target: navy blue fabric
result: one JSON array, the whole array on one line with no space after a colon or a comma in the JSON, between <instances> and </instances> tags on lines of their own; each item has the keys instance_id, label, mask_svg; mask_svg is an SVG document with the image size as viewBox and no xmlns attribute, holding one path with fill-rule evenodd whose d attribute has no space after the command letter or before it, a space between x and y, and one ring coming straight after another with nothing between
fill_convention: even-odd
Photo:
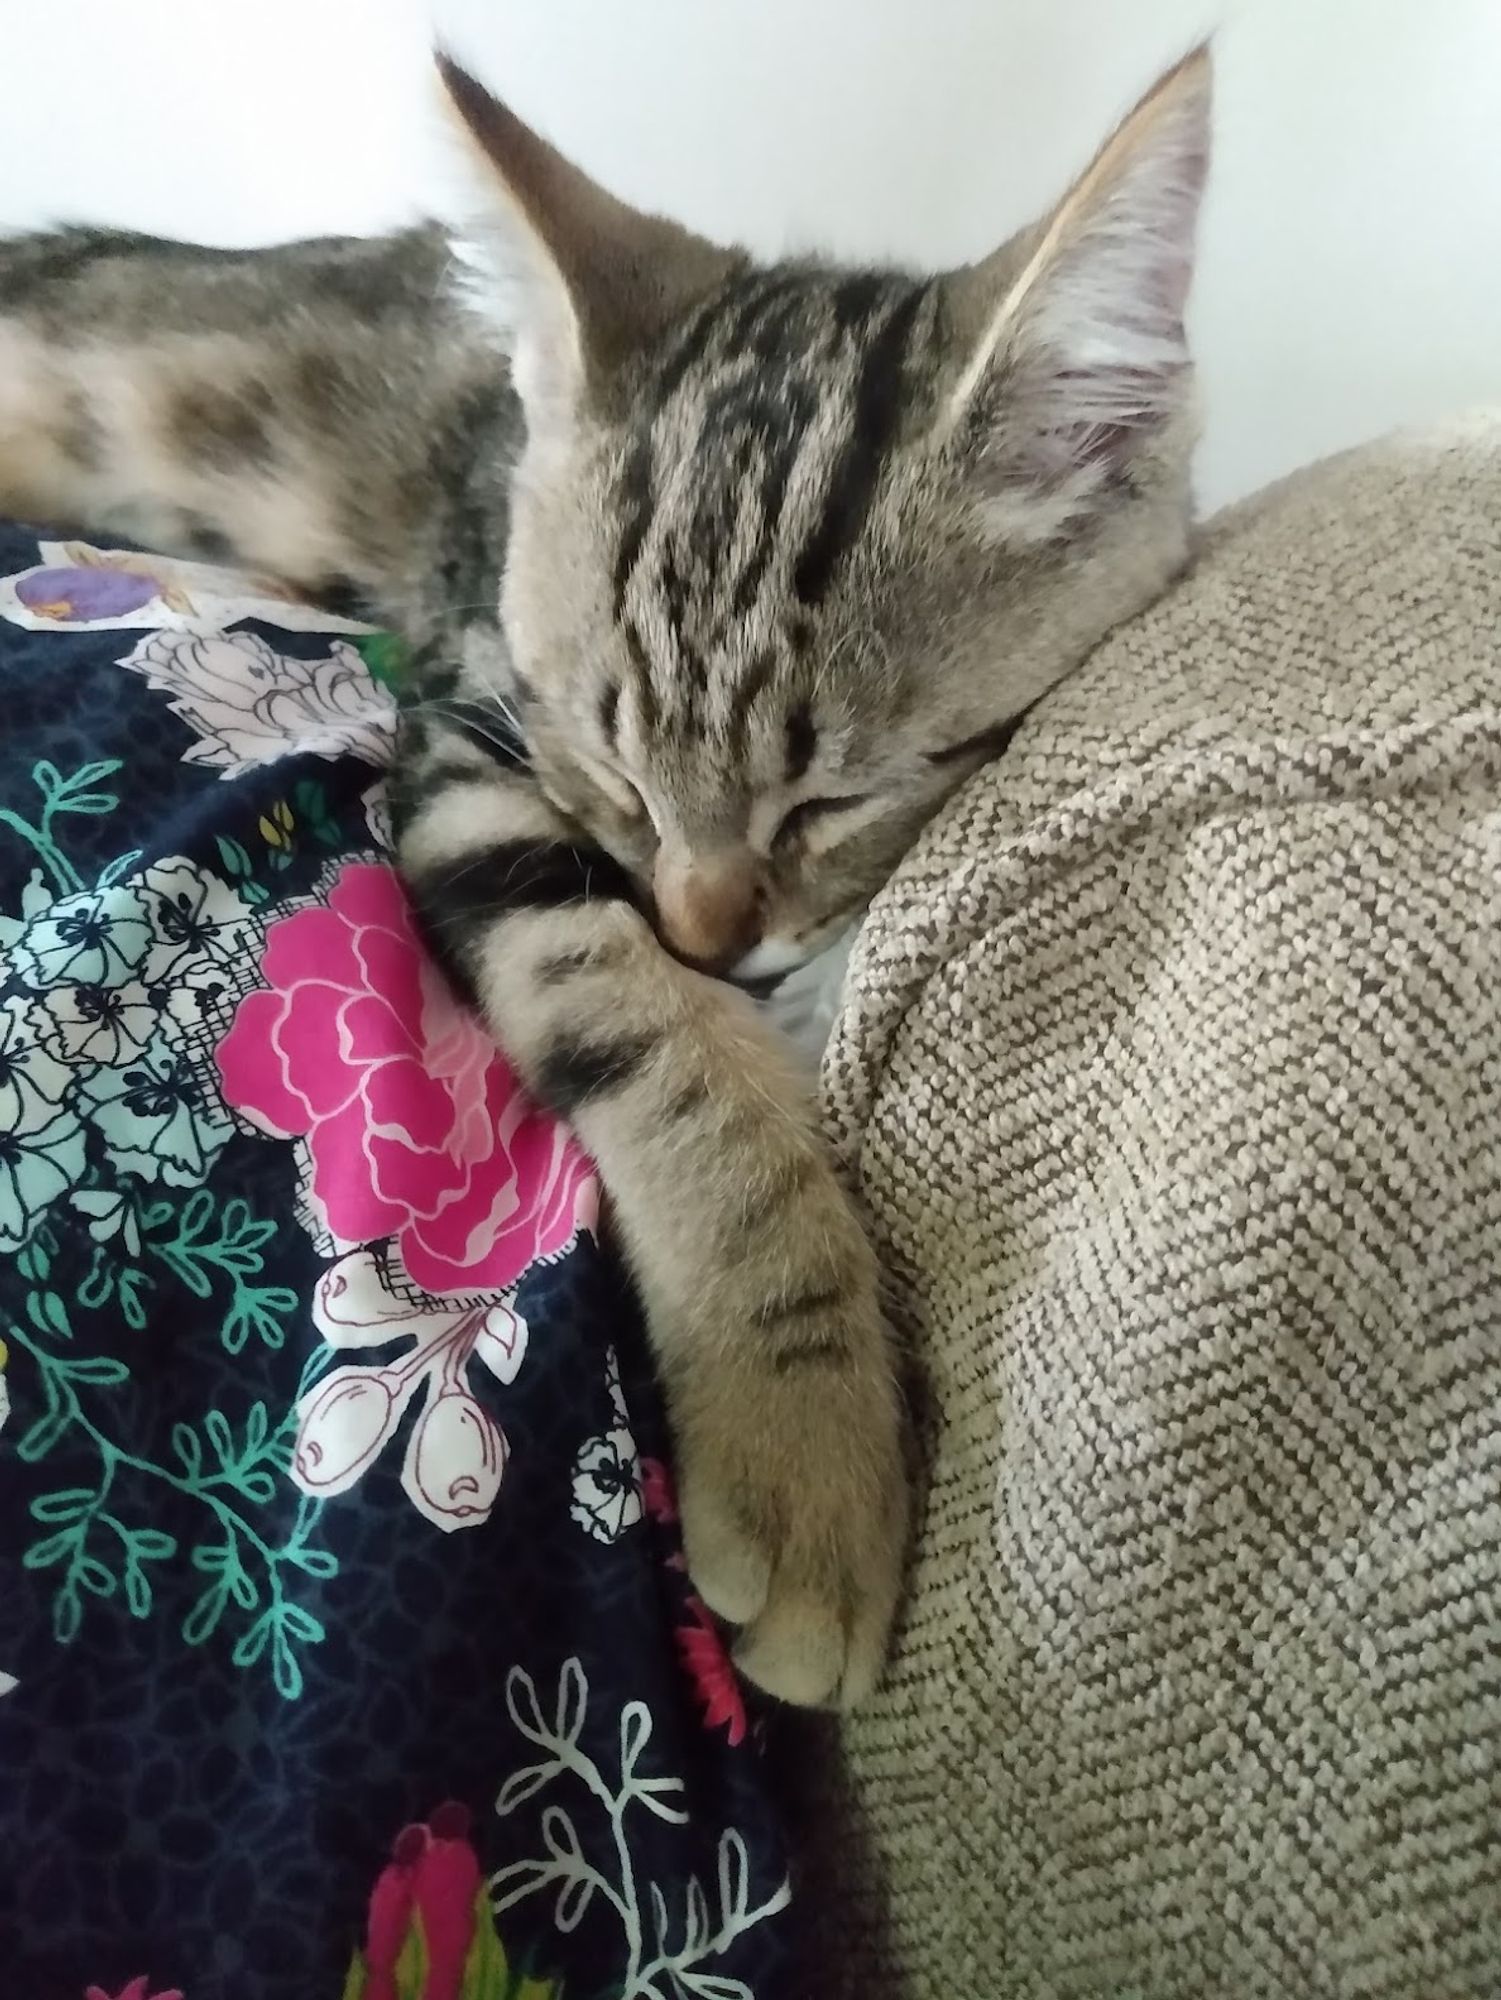
<instances>
[{"instance_id":1,"label":"navy blue fabric","mask_svg":"<svg viewBox=\"0 0 1501 2000\"><path fill-rule=\"evenodd\" d=\"M399 1476L419 1402L348 1490L318 1499L291 1477L300 1415L333 1367L393 1362L400 1339L336 1352L312 1322L313 1291L343 1254L310 1224L296 1138L269 1136L213 1095L212 1049L247 992L267 985L247 947L222 972L159 936L167 879L253 912L257 950L283 910L311 907L347 861L374 866L369 758L296 753L240 770L185 760L203 735L143 673L121 667L145 630L78 629L62 578L44 630L0 618L0 1377L0 1688L0 1951L8 2000L179 1993L187 2000L335 2000L346 1993L496 2000L508 1994L772 1999L791 1990L785 1854L756 1739L679 1558L661 1420L635 1307L616 1263L586 1230L559 1256L533 1261L510 1296L527 1348L512 1382L473 1365L461 1385L503 1432L510 1454L487 1518L445 1532L414 1505ZM290 674L355 641L244 623ZM0 578L40 565L33 532L0 527ZM494 1920L446 1970L465 1893ZM124 1040L99 1053L99 1008L125 1008ZM101 880L127 900L89 904Z\"/></svg>"}]
</instances>

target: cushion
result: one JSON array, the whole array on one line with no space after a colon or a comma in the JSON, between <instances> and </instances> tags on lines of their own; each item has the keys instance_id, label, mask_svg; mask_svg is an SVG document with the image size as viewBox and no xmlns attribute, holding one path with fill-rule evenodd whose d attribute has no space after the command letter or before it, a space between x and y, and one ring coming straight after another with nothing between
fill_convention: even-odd
<instances>
[{"instance_id":1,"label":"cushion","mask_svg":"<svg viewBox=\"0 0 1501 2000\"><path fill-rule=\"evenodd\" d=\"M889 1682L849 1727L816 1852L839 1842L828 1994L1258 2000L1331 1993L1428 2000L1492 1990L1501 1961L1501 1438L1501 908L1501 422L1480 416L1432 436L1392 440L1311 469L1211 525L1192 571L1155 609L1117 632L933 826L877 904L859 942L824 1076L829 1124L890 1272L893 1316L920 1372L928 1496L909 1602Z\"/></svg>"}]
</instances>

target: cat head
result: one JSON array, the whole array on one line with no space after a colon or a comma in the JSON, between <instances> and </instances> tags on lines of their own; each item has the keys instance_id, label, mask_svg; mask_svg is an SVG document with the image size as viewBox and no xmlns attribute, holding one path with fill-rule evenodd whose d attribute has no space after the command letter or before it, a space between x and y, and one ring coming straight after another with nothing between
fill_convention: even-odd
<instances>
[{"instance_id":1,"label":"cat head","mask_svg":"<svg viewBox=\"0 0 1501 2000\"><path fill-rule=\"evenodd\" d=\"M942 800L1000 744L1007 724L1082 659L1107 630L1151 601L1186 561L1193 409L1183 318L1208 149L1210 62L1202 50L1175 67L1136 107L1052 212L981 262L931 278L797 261L764 266L623 204L592 182L453 63L439 59L448 91L482 158L485 212L470 255L476 302L506 349L526 420L501 601L502 624L537 772L554 800L649 887L663 941L688 961L754 982L806 961L851 924Z\"/></svg>"}]
</instances>

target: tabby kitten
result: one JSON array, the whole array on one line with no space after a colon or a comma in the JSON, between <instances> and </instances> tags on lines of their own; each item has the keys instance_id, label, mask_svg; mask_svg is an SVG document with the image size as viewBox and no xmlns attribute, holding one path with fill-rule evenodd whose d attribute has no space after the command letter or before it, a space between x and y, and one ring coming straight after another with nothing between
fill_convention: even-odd
<instances>
[{"instance_id":1,"label":"tabby kitten","mask_svg":"<svg viewBox=\"0 0 1501 2000\"><path fill-rule=\"evenodd\" d=\"M599 1164L643 1299L675 1430L687 1560L705 1602L742 1629L737 1658L748 1677L793 1702L855 1701L876 1680L896 1602L907 1515L898 1403L872 1254L827 1158L809 1097L743 990L761 990L847 929L943 799L1003 741L1014 718L1171 578L1186 558L1191 420L1183 314L1207 144L1209 62L1200 52L1155 87L1051 215L980 263L931 279L803 262L761 267L606 194L447 59L439 68L483 168L486 213L472 241L425 229L371 244L329 240L246 254L76 229L0 243L0 507L94 523L159 546L222 550L317 590L352 583L413 639L417 662L394 782L400 865L435 946L535 1093L570 1118Z\"/></svg>"}]
</instances>

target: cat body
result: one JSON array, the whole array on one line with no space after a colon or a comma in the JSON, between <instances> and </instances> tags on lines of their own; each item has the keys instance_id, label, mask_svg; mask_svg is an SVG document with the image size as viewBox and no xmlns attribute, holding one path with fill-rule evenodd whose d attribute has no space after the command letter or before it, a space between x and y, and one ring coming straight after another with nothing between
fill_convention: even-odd
<instances>
[{"instance_id":1,"label":"cat body","mask_svg":"<svg viewBox=\"0 0 1501 2000\"><path fill-rule=\"evenodd\" d=\"M934 278L800 262L766 267L625 206L596 186L450 62L439 67L478 158L482 214L476 229L231 253L82 229L0 242L0 509L111 529L159 547L223 553L317 591L350 585L411 641L414 662L392 791L400 863L433 946L534 1092L571 1119L598 1163L643 1301L672 1418L688 1564L705 1602L742 1629L736 1656L753 1680L795 1702L854 1701L877 1677L896 1604L908 1513L898 1393L870 1248L828 1161L804 1079L749 997L802 970L846 933L925 821L1104 632L1154 598L1186 560L1192 419L1182 318L1207 147L1208 63L1197 54L1142 102L1051 216L978 264Z\"/></svg>"}]
</instances>

